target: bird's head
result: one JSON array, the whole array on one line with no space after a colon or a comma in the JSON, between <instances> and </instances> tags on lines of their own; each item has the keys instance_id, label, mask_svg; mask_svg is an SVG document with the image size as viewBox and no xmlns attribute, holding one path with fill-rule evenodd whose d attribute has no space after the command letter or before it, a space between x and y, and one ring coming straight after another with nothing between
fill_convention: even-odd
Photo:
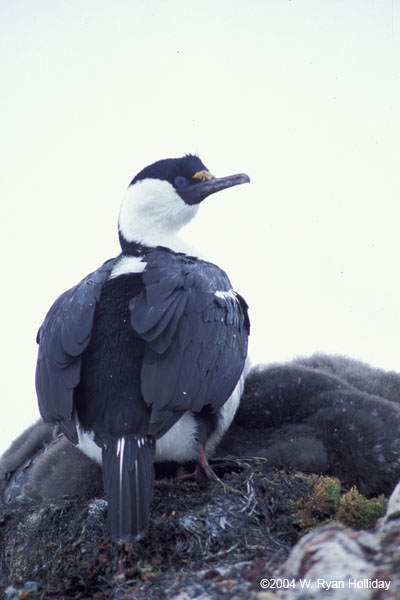
<instances>
[{"instance_id":1,"label":"bird's head","mask_svg":"<svg viewBox=\"0 0 400 600\"><path fill-rule=\"evenodd\" d=\"M168 240L175 236L179 230L193 219L197 212L200 202L210 195L221 190L250 181L249 177L243 173L220 178L214 177L202 162L198 156L188 154L181 158L167 159L158 161L145 168L136 175L129 186L122 203L119 218L119 233L122 250L129 250L130 244L137 243L148 246L169 245Z\"/></svg>"}]
</instances>

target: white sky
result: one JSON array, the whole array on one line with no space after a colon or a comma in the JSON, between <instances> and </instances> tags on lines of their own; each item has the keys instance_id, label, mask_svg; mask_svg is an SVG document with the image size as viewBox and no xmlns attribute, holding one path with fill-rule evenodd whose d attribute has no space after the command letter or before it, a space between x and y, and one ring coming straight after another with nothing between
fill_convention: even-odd
<instances>
[{"instance_id":1,"label":"white sky","mask_svg":"<svg viewBox=\"0 0 400 600\"><path fill-rule=\"evenodd\" d=\"M251 354L255 362L273 362L316 351L346 354L384 368L400 370L399 251L400 149L400 0L204 0L200 3L184 1L4 0L0 5L0 162L2 269L2 351L0 451L38 416L33 379L36 359L35 334L54 298L118 251L117 215L124 190L137 171L157 159L197 151L215 176L247 171L253 183L206 199L195 222L184 233L191 244L203 248L228 272L237 290L245 296L251 308L252 326Z\"/></svg>"}]
</instances>

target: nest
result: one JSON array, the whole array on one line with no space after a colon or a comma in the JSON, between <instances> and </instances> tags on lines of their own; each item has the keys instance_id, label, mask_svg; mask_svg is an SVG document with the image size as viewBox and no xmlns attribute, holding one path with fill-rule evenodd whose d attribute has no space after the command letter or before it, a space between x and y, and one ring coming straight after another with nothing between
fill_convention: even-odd
<instances>
[{"instance_id":1,"label":"nest","mask_svg":"<svg viewBox=\"0 0 400 600\"><path fill-rule=\"evenodd\" d=\"M203 592L208 589L213 597L224 597L227 590L233 598L236 585L239 596L259 587L259 580L284 560L299 535L292 515L294 502L309 493L305 475L289 474L268 467L264 459L216 459L213 466L225 485L214 482L205 484L189 481L179 482L161 481L155 485L148 536L139 542L120 546L113 544L107 534L106 521L107 503L102 499L63 499L43 504L27 502L5 511L2 518L1 555L1 583L4 587L11 582L18 587L33 579L38 585L38 598L72 598L76 600L112 598L172 598L184 588L192 590L194 597L200 588ZM262 574L253 571L258 559L262 565Z\"/></svg>"}]
</instances>

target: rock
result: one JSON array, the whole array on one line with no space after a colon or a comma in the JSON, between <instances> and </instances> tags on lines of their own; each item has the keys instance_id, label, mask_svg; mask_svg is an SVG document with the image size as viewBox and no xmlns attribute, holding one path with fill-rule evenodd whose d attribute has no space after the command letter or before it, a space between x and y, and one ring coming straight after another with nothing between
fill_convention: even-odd
<instances>
[{"instance_id":1,"label":"rock","mask_svg":"<svg viewBox=\"0 0 400 600\"><path fill-rule=\"evenodd\" d=\"M335 600L341 600L349 598L360 600L371 600L396 598L400 597L400 522L399 502L400 484L395 489L389 501L386 515L380 519L374 532L357 531L335 524L314 530L302 538L294 547L281 569L275 571L273 579L281 581L295 581L295 587L278 590L275 596L276 600L316 599L329 598Z\"/></svg>"}]
</instances>

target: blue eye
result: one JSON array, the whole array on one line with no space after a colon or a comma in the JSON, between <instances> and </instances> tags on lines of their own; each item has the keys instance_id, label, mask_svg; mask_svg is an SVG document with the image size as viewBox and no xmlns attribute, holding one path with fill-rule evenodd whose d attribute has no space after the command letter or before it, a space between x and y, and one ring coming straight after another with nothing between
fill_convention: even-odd
<instances>
[{"instance_id":1,"label":"blue eye","mask_svg":"<svg viewBox=\"0 0 400 600\"><path fill-rule=\"evenodd\" d=\"M188 179L183 176L176 176L174 180L174 184L176 188L181 189L182 189L186 188L189 184L189 183Z\"/></svg>"}]
</instances>

